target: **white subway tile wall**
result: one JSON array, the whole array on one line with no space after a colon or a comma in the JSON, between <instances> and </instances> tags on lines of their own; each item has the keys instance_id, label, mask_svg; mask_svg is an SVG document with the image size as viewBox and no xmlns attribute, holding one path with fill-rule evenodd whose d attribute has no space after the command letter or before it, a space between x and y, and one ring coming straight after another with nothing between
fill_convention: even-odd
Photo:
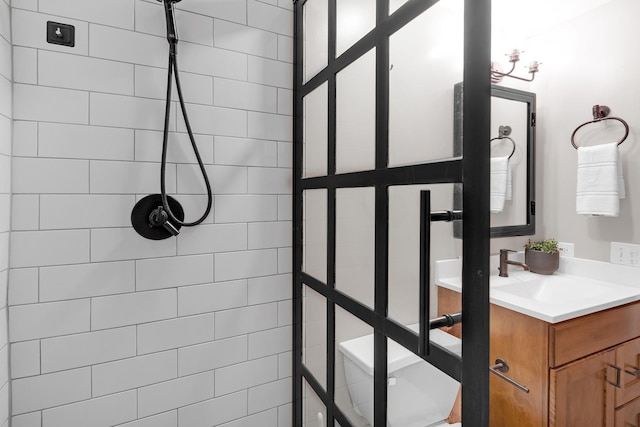
<instances>
[{"instance_id":1,"label":"white subway tile wall","mask_svg":"<svg viewBox=\"0 0 640 427\"><path fill-rule=\"evenodd\" d=\"M178 418L179 426L184 427L204 427L208 425L220 426L229 421L244 418L247 414L247 390L213 399L178 409ZM203 423L203 420L207 420L210 424Z\"/></svg>"},{"instance_id":2,"label":"white subway tile wall","mask_svg":"<svg viewBox=\"0 0 640 427\"><path fill-rule=\"evenodd\" d=\"M89 425L97 427L107 427L114 426L123 422L134 420L137 418L137 398L135 389L129 391L98 398L95 398L77 403L51 408L43 411L42 416L42 425L77 427L85 427Z\"/></svg>"},{"instance_id":3,"label":"white subway tile wall","mask_svg":"<svg viewBox=\"0 0 640 427\"><path fill-rule=\"evenodd\" d=\"M171 351L161 352L142 356L134 357L94 366L92 370L93 394L95 396L107 395L124 390L128 390L177 378L177 351L173 350Z\"/></svg>"},{"instance_id":4,"label":"white subway tile wall","mask_svg":"<svg viewBox=\"0 0 640 427\"><path fill-rule=\"evenodd\" d=\"M12 95L13 77L12 46L10 16L10 5L8 0L0 0L0 329L0 383L0 426L8 426L10 409L9 388L9 355L7 295L7 289L9 278L9 248L11 225L10 219L12 213L11 180L12 132ZM21 66L30 60L19 53ZM29 362L25 361L25 365L15 367L19 370L27 370ZM31 371L35 374L40 373Z\"/></svg>"},{"instance_id":5,"label":"white subway tile wall","mask_svg":"<svg viewBox=\"0 0 640 427\"><path fill-rule=\"evenodd\" d=\"M216 396L220 396L277 380L277 357L274 356L250 361L215 370L216 380Z\"/></svg>"},{"instance_id":6,"label":"white subway tile wall","mask_svg":"<svg viewBox=\"0 0 640 427\"><path fill-rule=\"evenodd\" d=\"M2 269L5 271L0 272L0 283L9 281L8 280L8 270L7 272L8 265L6 262ZM8 301L8 292L7 294L1 295L0 296L0 305L4 308L6 308ZM7 258L7 254L3 254L3 258ZM0 370L0 381L2 378L2 373Z\"/></svg>"},{"instance_id":7,"label":"white subway tile wall","mask_svg":"<svg viewBox=\"0 0 640 427\"><path fill-rule=\"evenodd\" d=\"M38 375L40 374L40 342L36 340L37 341L27 341L20 343L15 343L11 345L11 378L15 379L23 377Z\"/></svg>"},{"instance_id":8,"label":"white subway tile wall","mask_svg":"<svg viewBox=\"0 0 640 427\"><path fill-rule=\"evenodd\" d=\"M191 125L214 190L213 210L201 226L183 230L178 237L156 242L137 236L130 224L130 212L136 201L159 190L168 47L162 5L154 0L120 0L114 4L98 0L0 0L0 296L8 285L8 304L0 297L0 427L7 427L10 400L13 427L291 427L291 242L293 13L288 0L183 1L176 5L180 75ZM188 220L198 219L207 205L204 188L173 86L166 182L168 191L182 203ZM47 43L42 35L48 20L75 25L75 48Z\"/></svg>"}]
</instances>

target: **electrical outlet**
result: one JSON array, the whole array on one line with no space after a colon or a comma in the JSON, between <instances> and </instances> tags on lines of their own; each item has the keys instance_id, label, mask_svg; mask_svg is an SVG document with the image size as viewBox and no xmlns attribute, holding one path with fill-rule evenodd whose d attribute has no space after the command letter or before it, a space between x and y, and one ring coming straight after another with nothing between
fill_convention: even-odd
<instances>
[{"instance_id":1,"label":"electrical outlet","mask_svg":"<svg viewBox=\"0 0 640 427\"><path fill-rule=\"evenodd\" d=\"M640 245L627 243L613 242L611 244L610 259L611 263L631 266L640 268Z\"/></svg>"},{"instance_id":2,"label":"electrical outlet","mask_svg":"<svg viewBox=\"0 0 640 427\"><path fill-rule=\"evenodd\" d=\"M569 243L559 242L558 245L558 249L560 256L569 257L574 257L574 243Z\"/></svg>"}]
</instances>

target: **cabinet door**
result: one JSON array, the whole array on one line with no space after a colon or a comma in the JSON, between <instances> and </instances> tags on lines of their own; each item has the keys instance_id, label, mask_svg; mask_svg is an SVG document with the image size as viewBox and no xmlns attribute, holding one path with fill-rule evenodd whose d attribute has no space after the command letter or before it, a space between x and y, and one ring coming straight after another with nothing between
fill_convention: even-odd
<instances>
[{"instance_id":1,"label":"cabinet door","mask_svg":"<svg viewBox=\"0 0 640 427\"><path fill-rule=\"evenodd\" d=\"M610 350L582 359L559 368L550 370L550 397L549 426L565 427L569 426L592 427L613 427L615 414L614 401L614 387L607 380L616 382L616 374L615 369L611 367L615 362L615 350Z\"/></svg>"},{"instance_id":2,"label":"cabinet door","mask_svg":"<svg viewBox=\"0 0 640 427\"><path fill-rule=\"evenodd\" d=\"M621 378L621 388L616 390L616 408L640 396L640 373L634 375L629 373L636 371L640 368L640 339L634 339L616 348L616 365L622 369Z\"/></svg>"},{"instance_id":3,"label":"cabinet door","mask_svg":"<svg viewBox=\"0 0 640 427\"><path fill-rule=\"evenodd\" d=\"M548 359L548 325L543 321L491 304L491 324L490 353L492 362L499 358L505 360L509 366L506 376L529 388L529 393L522 391L498 376L492 375L490 381L490 427L547 427L548 417L548 374L549 370Z\"/></svg>"},{"instance_id":4,"label":"cabinet door","mask_svg":"<svg viewBox=\"0 0 640 427\"><path fill-rule=\"evenodd\" d=\"M615 427L640 427L640 398L638 398L625 405L621 407L616 410L615 419Z\"/></svg>"}]
</instances>

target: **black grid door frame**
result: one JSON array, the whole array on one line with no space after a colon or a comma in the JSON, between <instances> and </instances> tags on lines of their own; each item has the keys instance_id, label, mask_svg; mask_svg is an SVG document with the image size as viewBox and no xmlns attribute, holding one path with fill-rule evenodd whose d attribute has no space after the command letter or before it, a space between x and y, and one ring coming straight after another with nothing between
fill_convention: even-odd
<instances>
[{"instance_id":1,"label":"black grid door frame","mask_svg":"<svg viewBox=\"0 0 640 427\"><path fill-rule=\"evenodd\" d=\"M463 422L468 427L485 427L489 425L489 261L489 145L482 142L490 139L490 0L465 0L464 51L464 81L465 87L463 157L434 163L388 168L389 66L389 36L435 4L439 0L410 0L388 17L388 0L376 0L376 27L336 59L336 0L328 0L328 62L326 67L305 83L303 63L303 8L306 0L295 2L294 102L293 253L293 426L302 426L303 412L303 378L327 407L327 427L334 427L337 420L341 427L351 427L350 422L333 400L335 392L335 309L337 305L374 329L374 409L375 427L386 426L387 408L387 336L417 354L420 342L416 335L387 316L388 300L387 274L388 248L388 190L391 185L463 183L463 206L472 207L463 212L463 337L464 358L460 359L429 342L428 355L420 356L462 383ZM336 74L375 47L376 51L376 169L336 175ZM375 187L375 296L373 309L335 289L335 198L337 188ZM303 107L304 97L326 82L328 87L328 119L327 176L303 178ZM304 190L325 189L327 196L327 279L326 284L302 271L303 249L303 198ZM302 295L304 285L326 297L327 313L327 375L325 388L302 363L303 309Z\"/></svg>"}]
</instances>

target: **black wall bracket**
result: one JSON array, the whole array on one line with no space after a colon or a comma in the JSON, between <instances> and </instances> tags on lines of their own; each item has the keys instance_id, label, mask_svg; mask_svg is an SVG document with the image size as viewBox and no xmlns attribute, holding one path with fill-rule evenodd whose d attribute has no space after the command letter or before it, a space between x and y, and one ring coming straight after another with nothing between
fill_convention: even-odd
<instances>
[{"instance_id":1,"label":"black wall bracket","mask_svg":"<svg viewBox=\"0 0 640 427\"><path fill-rule=\"evenodd\" d=\"M181 224L175 223L169 218L163 208L162 197L160 194L153 194L145 197L138 201L134 207L131 214L131 220L134 230L143 237L153 240L161 240L176 236L181 228ZM184 211L180 203L171 196L167 196L167 200L168 206L179 221L184 221Z\"/></svg>"},{"instance_id":2,"label":"black wall bracket","mask_svg":"<svg viewBox=\"0 0 640 427\"><path fill-rule=\"evenodd\" d=\"M59 23L51 21L47 21L47 43L62 45L71 47L75 47L75 27L72 25Z\"/></svg>"}]
</instances>

